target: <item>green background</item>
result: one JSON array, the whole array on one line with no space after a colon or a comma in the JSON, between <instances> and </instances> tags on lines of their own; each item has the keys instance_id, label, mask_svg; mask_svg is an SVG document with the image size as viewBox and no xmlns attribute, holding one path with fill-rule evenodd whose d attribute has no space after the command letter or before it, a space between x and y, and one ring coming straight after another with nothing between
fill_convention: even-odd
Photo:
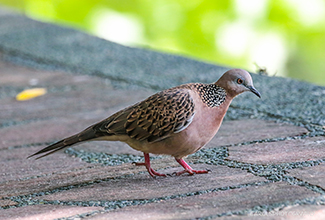
<instances>
[{"instance_id":1,"label":"green background","mask_svg":"<svg viewBox=\"0 0 325 220\"><path fill-rule=\"evenodd\" d=\"M193 0L45 0L0 0L1 5L14 8L32 18L80 29L91 34L129 46L139 47L168 52L182 55L221 65L243 68L253 72L259 72L264 74L291 77L321 85L325 85L325 0Z\"/></svg>"}]
</instances>

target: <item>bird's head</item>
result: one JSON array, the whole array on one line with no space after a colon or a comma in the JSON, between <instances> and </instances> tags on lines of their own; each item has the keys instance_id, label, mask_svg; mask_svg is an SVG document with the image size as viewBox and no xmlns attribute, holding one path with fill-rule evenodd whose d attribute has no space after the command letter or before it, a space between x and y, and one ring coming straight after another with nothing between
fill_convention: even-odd
<instances>
[{"instance_id":1,"label":"bird's head","mask_svg":"<svg viewBox=\"0 0 325 220\"><path fill-rule=\"evenodd\" d=\"M254 88L253 83L251 76L247 71L240 69L231 69L223 74L221 77L215 84L225 89L227 93L233 97L246 91L249 91L253 93L260 98L261 98L261 96L259 92Z\"/></svg>"}]
</instances>

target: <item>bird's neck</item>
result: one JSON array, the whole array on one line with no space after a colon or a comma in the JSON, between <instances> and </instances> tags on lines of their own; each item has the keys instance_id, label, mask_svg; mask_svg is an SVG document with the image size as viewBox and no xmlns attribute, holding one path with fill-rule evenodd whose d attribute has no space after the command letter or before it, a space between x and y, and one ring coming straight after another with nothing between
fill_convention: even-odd
<instances>
[{"instance_id":1,"label":"bird's neck","mask_svg":"<svg viewBox=\"0 0 325 220\"><path fill-rule=\"evenodd\" d=\"M217 107L221 105L225 102L226 95L227 95L225 90L222 88L214 84L204 84L196 83L198 84L193 84L194 87L198 93L203 102L204 103L209 107Z\"/></svg>"}]
</instances>

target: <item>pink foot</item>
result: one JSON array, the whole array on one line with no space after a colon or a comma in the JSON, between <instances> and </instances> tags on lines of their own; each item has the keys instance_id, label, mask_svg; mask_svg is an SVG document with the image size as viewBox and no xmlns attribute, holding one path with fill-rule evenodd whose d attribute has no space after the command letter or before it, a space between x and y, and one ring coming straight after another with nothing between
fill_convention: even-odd
<instances>
[{"instance_id":1,"label":"pink foot","mask_svg":"<svg viewBox=\"0 0 325 220\"><path fill-rule=\"evenodd\" d=\"M148 153L144 153L145 161L144 163L133 163L137 166L145 166L149 174L153 177L159 176L163 176L166 177L166 175L164 174L159 173L152 169L150 165L150 158Z\"/></svg>"},{"instance_id":2,"label":"pink foot","mask_svg":"<svg viewBox=\"0 0 325 220\"><path fill-rule=\"evenodd\" d=\"M198 174L202 174L207 173L210 171L208 170L195 170L190 167L183 159L179 159L175 158L178 163L184 168L184 170L176 173L177 176L181 175L185 173L189 173L191 175Z\"/></svg>"}]
</instances>

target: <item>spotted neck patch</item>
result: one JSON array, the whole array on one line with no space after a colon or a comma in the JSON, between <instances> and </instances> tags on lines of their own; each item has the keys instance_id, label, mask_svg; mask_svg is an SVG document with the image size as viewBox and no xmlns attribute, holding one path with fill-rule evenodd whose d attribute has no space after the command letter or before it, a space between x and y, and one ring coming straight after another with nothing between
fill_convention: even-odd
<instances>
[{"instance_id":1,"label":"spotted neck patch","mask_svg":"<svg viewBox=\"0 0 325 220\"><path fill-rule=\"evenodd\" d=\"M194 87L198 92L203 102L209 107L217 107L221 105L225 100L226 96L226 91L222 88L214 84L194 84Z\"/></svg>"}]
</instances>

